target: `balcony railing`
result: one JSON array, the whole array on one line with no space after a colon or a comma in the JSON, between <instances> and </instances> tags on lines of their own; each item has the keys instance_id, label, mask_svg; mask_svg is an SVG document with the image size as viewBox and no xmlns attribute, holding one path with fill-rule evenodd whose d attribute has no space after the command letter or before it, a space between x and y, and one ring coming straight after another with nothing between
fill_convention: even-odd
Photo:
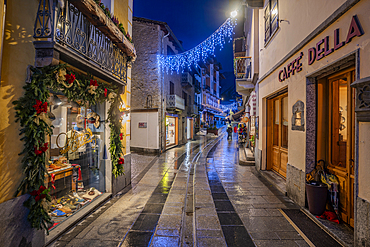
<instances>
[{"instance_id":1,"label":"balcony railing","mask_svg":"<svg viewBox=\"0 0 370 247\"><path fill-rule=\"evenodd\" d=\"M184 99L180 97L177 95L167 95L167 98L166 103L167 109L178 110L185 110L185 103Z\"/></svg>"},{"instance_id":2,"label":"balcony railing","mask_svg":"<svg viewBox=\"0 0 370 247\"><path fill-rule=\"evenodd\" d=\"M236 77L236 79L251 79L251 57L235 57L234 60L234 73Z\"/></svg>"},{"instance_id":3,"label":"balcony railing","mask_svg":"<svg viewBox=\"0 0 370 247\"><path fill-rule=\"evenodd\" d=\"M193 80L192 76L189 72L186 72L182 73L182 76L181 83L183 87L189 87L190 85L190 88L193 84Z\"/></svg>"},{"instance_id":4,"label":"balcony railing","mask_svg":"<svg viewBox=\"0 0 370 247\"><path fill-rule=\"evenodd\" d=\"M64 7L61 8L56 0L40 0L39 7L35 23L34 34L34 38L45 38L62 46L68 47L70 51L86 59L91 63L98 66L103 70L126 82L127 55L109 38L90 22L90 20L83 14L69 1L64 1ZM107 23L111 20L104 20ZM53 4L52 8L49 3Z\"/></svg>"}]
</instances>

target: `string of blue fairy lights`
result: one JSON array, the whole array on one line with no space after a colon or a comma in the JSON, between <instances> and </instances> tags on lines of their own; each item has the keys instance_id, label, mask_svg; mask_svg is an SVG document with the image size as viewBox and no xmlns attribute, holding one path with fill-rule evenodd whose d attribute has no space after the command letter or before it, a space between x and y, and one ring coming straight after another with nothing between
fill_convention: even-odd
<instances>
[{"instance_id":1,"label":"string of blue fairy lights","mask_svg":"<svg viewBox=\"0 0 370 247\"><path fill-rule=\"evenodd\" d=\"M192 65L196 65L201 59L204 63L209 56L214 55L215 49L219 46L221 51L226 41L227 38L229 42L233 39L232 38L234 27L236 26L236 22L235 18L228 18L214 33L201 43L194 48L182 53L174 55L157 55L157 60L158 58L160 68L168 73L171 71L171 75L174 71L178 72L176 73L183 72L186 67L190 70Z\"/></svg>"}]
</instances>

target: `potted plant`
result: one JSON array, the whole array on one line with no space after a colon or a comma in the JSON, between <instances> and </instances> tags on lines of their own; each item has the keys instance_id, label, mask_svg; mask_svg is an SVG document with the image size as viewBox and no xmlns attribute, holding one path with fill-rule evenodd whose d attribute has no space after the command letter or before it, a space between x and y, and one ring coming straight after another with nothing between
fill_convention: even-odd
<instances>
[{"instance_id":1,"label":"potted plant","mask_svg":"<svg viewBox=\"0 0 370 247\"><path fill-rule=\"evenodd\" d=\"M324 213L326 206L328 187L325 183L321 182L321 175L324 174L324 170L325 162L324 160L319 160L314 170L307 174L306 175L306 191L308 204L310 213L314 215L321 215ZM320 165L320 162L323 162L323 165Z\"/></svg>"}]
</instances>

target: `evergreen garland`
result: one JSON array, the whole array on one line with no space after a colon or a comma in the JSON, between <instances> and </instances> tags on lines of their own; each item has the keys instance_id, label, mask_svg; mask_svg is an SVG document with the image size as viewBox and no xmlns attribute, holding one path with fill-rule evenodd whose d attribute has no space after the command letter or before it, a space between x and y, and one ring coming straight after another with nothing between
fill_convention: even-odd
<instances>
[{"instance_id":1,"label":"evergreen garland","mask_svg":"<svg viewBox=\"0 0 370 247\"><path fill-rule=\"evenodd\" d=\"M91 75L84 75L76 73L68 69L66 65L62 64L55 66L46 66L42 68L32 68L32 80L24 86L25 94L18 100L13 102L16 112L16 121L20 123L21 128L20 131L21 139L24 143L24 149L19 155L23 156L22 161L22 166L24 177L17 190L17 194L30 194L30 196L24 204L30 211L28 218L33 228L48 230L47 223L51 223L50 217L43 206L44 200L51 200L49 193L50 189L46 189L44 182L47 171L45 164L47 162L45 153L48 147L48 143L46 143L47 136L52 134L53 127L50 123L48 116L47 108L51 90L55 92L61 92L67 97L69 101L77 101L86 106L104 102L108 100L111 104L108 113L108 119L111 130L110 139L110 145L111 157L113 165L113 173L116 177L124 173L122 164L123 146L121 142L122 137L119 109L121 99L115 86L94 80Z\"/></svg>"}]
</instances>

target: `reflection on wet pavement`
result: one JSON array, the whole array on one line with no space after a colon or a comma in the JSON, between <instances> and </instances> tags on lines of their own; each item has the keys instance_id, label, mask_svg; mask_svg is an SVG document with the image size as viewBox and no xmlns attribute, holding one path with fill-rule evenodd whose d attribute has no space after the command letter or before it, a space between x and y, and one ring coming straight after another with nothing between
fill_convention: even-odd
<instances>
[{"instance_id":1,"label":"reflection on wet pavement","mask_svg":"<svg viewBox=\"0 0 370 247\"><path fill-rule=\"evenodd\" d=\"M168 150L146 166L142 163L131 189L110 201L63 236L52 246L105 246L133 246L267 246L307 246L303 239L280 213L278 209L283 208L298 208L295 204L277 190L272 188L256 172L254 167L238 166L238 149L235 140L229 141L222 136L218 138L202 138L196 141L189 142L185 145Z\"/></svg>"}]
</instances>

